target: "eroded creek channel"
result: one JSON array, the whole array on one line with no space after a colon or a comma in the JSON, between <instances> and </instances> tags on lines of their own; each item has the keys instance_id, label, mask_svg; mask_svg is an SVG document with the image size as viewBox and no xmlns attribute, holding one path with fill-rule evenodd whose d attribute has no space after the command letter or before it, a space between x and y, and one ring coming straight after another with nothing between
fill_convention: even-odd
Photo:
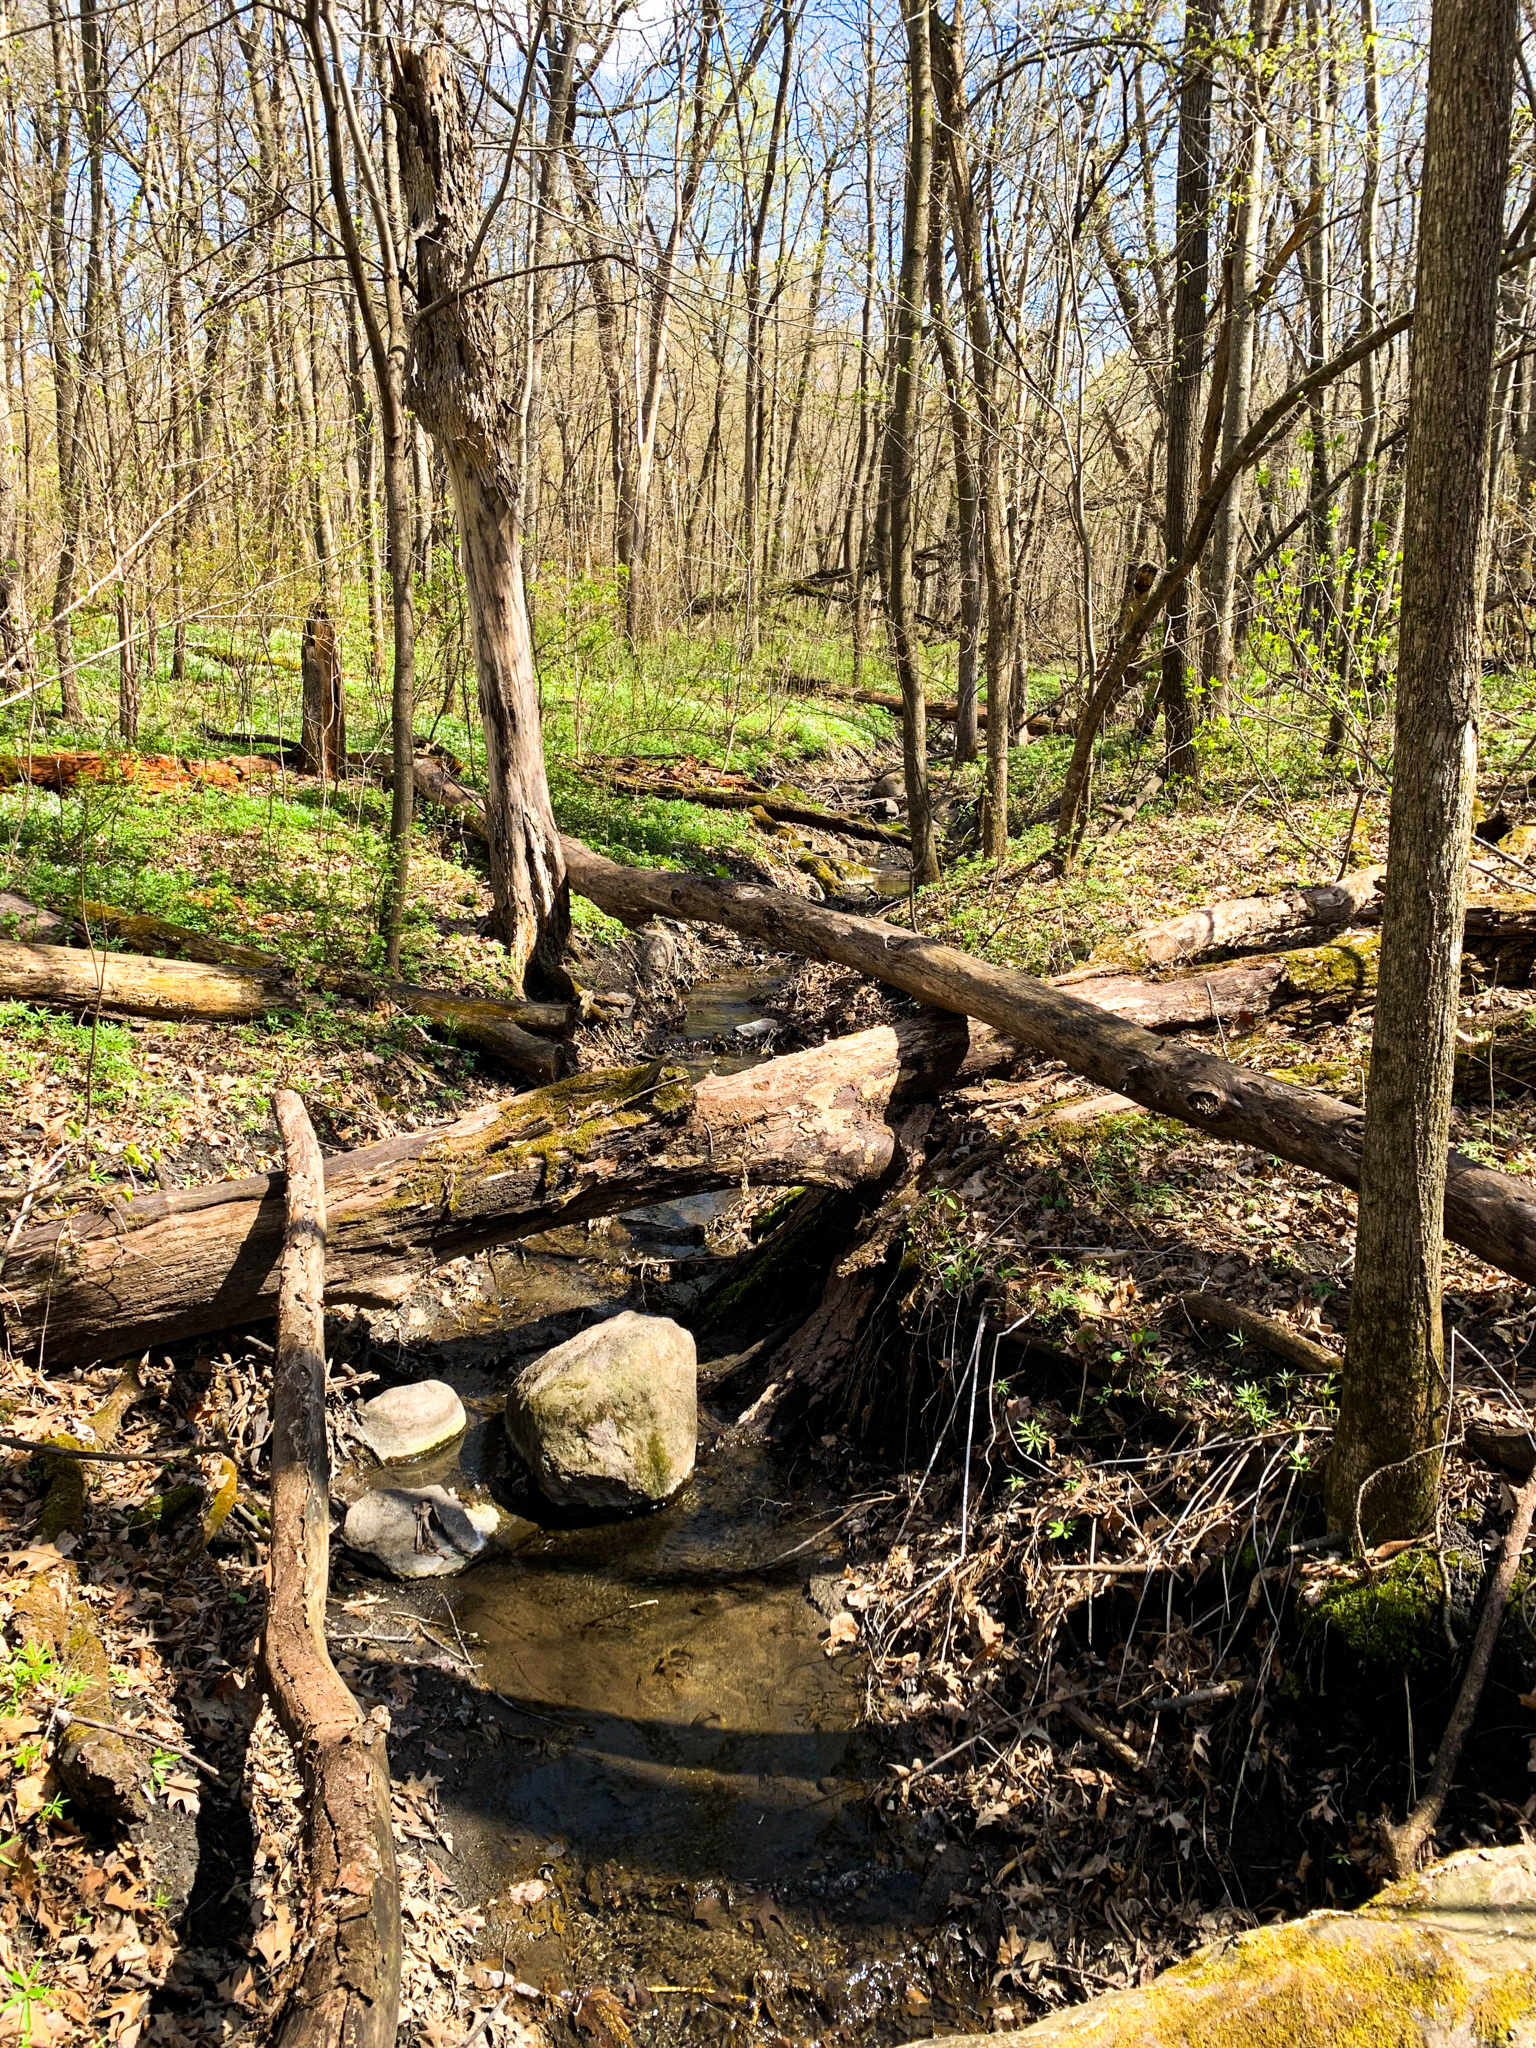
<instances>
[{"instance_id":1,"label":"eroded creek channel","mask_svg":"<svg viewBox=\"0 0 1536 2048\"><path fill-rule=\"evenodd\" d=\"M350 1467L337 1481L343 1498L367 1485L444 1484L499 1505L503 1521L489 1553L460 1577L395 1584L357 1572L343 1556L330 1617L337 1654L387 1660L411 1616L440 1650L393 1712L392 1768L439 1778L444 1841L459 1896L485 1914L484 1964L544 1995L524 2013L555 2032L654 2042L721 2039L899 2041L986 2024L985 1972L942 1921L949 1886L923 1880L921 1859L888 1830L873 1794L882 1764L875 1733L860 1726L867 1680L860 1658L829 1643L828 1586L843 1568L841 1526L849 1506L825 1468L740 1436L730 1425L761 1384L753 1369L769 1320L790 1326L811 1309L792 1279L753 1327L722 1325L700 1336L699 1458L692 1480L668 1506L649 1516L581 1524L536 1503L507 1449L501 1414L507 1383L530 1358L602 1315L633 1306L692 1324L729 1264L702 1242L718 1196L551 1234L468 1267L374 1333L367 1361L384 1383L429 1376L449 1381L464 1399L471 1426L458 1446L408 1467ZM713 1037L753 1018L752 983L706 988L697 1007Z\"/></svg>"}]
</instances>

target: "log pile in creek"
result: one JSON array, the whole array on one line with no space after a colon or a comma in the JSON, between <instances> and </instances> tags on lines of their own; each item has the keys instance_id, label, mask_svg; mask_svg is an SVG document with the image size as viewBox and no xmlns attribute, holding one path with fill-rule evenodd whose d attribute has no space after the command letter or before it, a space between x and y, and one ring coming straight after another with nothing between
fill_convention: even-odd
<instances>
[{"instance_id":1,"label":"log pile in creek","mask_svg":"<svg viewBox=\"0 0 1536 2048\"><path fill-rule=\"evenodd\" d=\"M1014 1050L994 1034L972 1035L953 1017L929 1014L862 1032L740 1072L697 1080L661 1065L581 1076L481 1107L446 1126L405 1135L326 1161L327 1295L333 1301L397 1301L426 1265L573 1222L710 1190L749 1185L849 1187L881 1180L924 1135L936 1092L1009 1063ZM0 1310L12 1349L61 1368L225 1328L251 1315L270 1314L276 1298L284 1225L283 1177L268 1175L115 1202L107 1212L75 1213L23 1232L10 1249Z\"/></svg>"},{"instance_id":2,"label":"log pile in creek","mask_svg":"<svg viewBox=\"0 0 1536 2048\"><path fill-rule=\"evenodd\" d=\"M776 889L691 875L622 868L569 839L564 842L570 884L606 912L634 926L658 916L727 927L777 950L847 966L932 1005L985 1022L1023 1047L1051 1058L1145 1108L1222 1139L1253 1146L1350 1188L1358 1187L1363 1114L1319 1091L1292 1085L1110 1015L1092 1000L1087 986L1079 993L986 962L881 921L842 913ZM1527 1282L1536 1280L1536 1203L1526 1183L1451 1153L1445 1205L1445 1234L1502 1271Z\"/></svg>"}]
</instances>

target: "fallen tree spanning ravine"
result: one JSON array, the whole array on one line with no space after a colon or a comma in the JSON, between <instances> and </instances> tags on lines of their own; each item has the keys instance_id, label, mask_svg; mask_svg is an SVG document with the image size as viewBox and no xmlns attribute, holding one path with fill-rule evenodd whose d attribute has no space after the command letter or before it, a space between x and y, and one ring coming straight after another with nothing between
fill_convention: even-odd
<instances>
[{"instance_id":1,"label":"fallen tree spanning ravine","mask_svg":"<svg viewBox=\"0 0 1536 2048\"><path fill-rule=\"evenodd\" d=\"M1012 1057L1012 1049L989 1034L974 1054L964 1024L933 1014L851 1035L738 1073L692 1081L679 1069L652 1067L585 1075L483 1106L450 1124L388 1140L326 1161L327 1250L324 1288L328 1302L396 1299L425 1265L575 1221L713 1189L752 1184L850 1186L879 1179L896 1161L908 1115L925 1120L924 1100L955 1078L969 1078ZM75 1213L25 1232L9 1250L0 1309L12 1347L60 1368L216 1330L274 1310L284 1231L284 1179L270 1175L116 1202L108 1212Z\"/></svg>"},{"instance_id":2,"label":"fallen tree spanning ravine","mask_svg":"<svg viewBox=\"0 0 1536 2048\"><path fill-rule=\"evenodd\" d=\"M781 951L848 966L935 1006L985 1022L1023 1047L1048 1056L1153 1112L1186 1123L1208 1135L1256 1147L1351 1188L1358 1186L1363 1113L1315 1090L1291 1085L1109 1015L1092 1001L1089 982L1080 996L1022 973L993 966L947 946L876 920L842 913L774 888L618 866L570 839L563 841L570 885L606 912L634 926L656 915L723 926ZM1516 1278L1536 1283L1536 1197L1526 1183L1451 1153L1445 1201L1445 1235Z\"/></svg>"}]
</instances>

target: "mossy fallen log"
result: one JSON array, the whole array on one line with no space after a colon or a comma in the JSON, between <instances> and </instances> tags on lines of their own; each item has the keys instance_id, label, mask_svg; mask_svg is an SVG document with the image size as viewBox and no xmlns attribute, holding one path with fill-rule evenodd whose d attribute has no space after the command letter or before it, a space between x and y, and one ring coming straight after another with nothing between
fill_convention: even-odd
<instances>
[{"instance_id":1,"label":"mossy fallen log","mask_svg":"<svg viewBox=\"0 0 1536 2048\"><path fill-rule=\"evenodd\" d=\"M1382 910L1381 889L1386 869L1377 866L1360 869L1333 884L1287 888L1264 896L1219 901L1098 944L1086 965L1089 970L1121 969L1134 973L1179 965L1213 953L1251 946L1293 931L1379 923ZM1474 896L1465 909L1464 946L1483 971L1504 986L1519 985L1529 978L1536 949L1536 894L1507 891Z\"/></svg>"},{"instance_id":2,"label":"mossy fallen log","mask_svg":"<svg viewBox=\"0 0 1536 2048\"><path fill-rule=\"evenodd\" d=\"M1112 1016L1094 1003L1091 989L1059 989L1015 970L996 967L938 942L763 886L733 883L687 874L622 868L567 838L564 849L571 887L631 926L658 916L726 926L781 950L845 965L938 1007L982 1020L1024 1047L1060 1060L1075 1072L1151 1110L1226 1141L1252 1145L1353 1189L1359 1185L1362 1113L1315 1091L1283 1082ZM1536 1192L1517 1177L1486 1169L1453 1151L1447 1164L1445 1235L1521 1281L1536 1281Z\"/></svg>"},{"instance_id":3,"label":"mossy fallen log","mask_svg":"<svg viewBox=\"0 0 1536 2048\"><path fill-rule=\"evenodd\" d=\"M360 971L306 962L292 973L312 986L372 1006L385 1002L420 1019L454 1041L487 1053L535 1082L551 1082L572 1068L571 1056L548 1039L570 1035L580 1015L576 1004L516 1002L428 989L409 983L377 979ZM87 932L106 936L137 953L184 958L282 977L291 972L279 956L223 940L153 916L124 912L112 906L88 901L77 906Z\"/></svg>"},{"instance_id":4,"label":"mossy fallen log","mask_svg":"<svg viewBox=\"0 0 1536 2048\"><path fill-rule=\"evenodd\" d=\"M1536 1851L1525 1847L1463 1851L1419 1876L1395 1883L1358 1911L1330 1910L1224 1937L1143 1987L1109 1992L1021 2029L941 2039L941 2048L1237 2048L1483 2048L1530 2040L1536 2020Z\"/></svg>"},{"instance_id":5,"label":"mossy fallen log","mask_svg":"<svg viewBox=\"0 0 1536 2048\"><path fill-rule=\"evenodd\" d=\"M44 1541L54 1542L65 1533L82 1533L88 1491L97 1476L90 1464L74 1457L41 1458L48 1480L37 1532ZM63 1433L48 1440L56 1450L110 1450L129 1411L146 1394L137 1363L127 1364L110 1394L91 1416L88 1437Z\"/></svg>"},{"instance_id":6,"label":"mossy fallen log","mask_svg":"<svg viewBox=\"0 0 1536 2048\"><path fill-rule=\"evenodd\" d=\"M1380 943L1379 933L1360 933L1318 946L1259 957L1159 981L1088 967L1054 978L1052 986L1081 994L1099 1008L1151 1030L1223 1024L1244 1027L1280 1007L1305 1003L1321 1010L1350 1007L1374 999Z\"/></svg>"},{"instance_id":7,"label":"mossy fallen log","mask_svg":"<svg viewBox=\"0 0 1536 2048\"><path fill-rule=\"evenodd\" d=\"M1242 946L1310 926L1350 925L1378 909L1383 866L1360 869L1333 884L1293 887L1254 897L1217 901L1102 943L1096 948L1090 964L1121 967L1134 971L1171 966L1217 951Z\"/></svg>"},{"instance_id":8,"label":"mossy fallen log","mask_svg":"<svg viewBox=\"0 0 1536 2048\"><path fill-rule=\"evenodd\" d=\"M684 1070L655 1066L574 1077L537 1091L483 1105L451 1124L404 1135L327 1161L327 1296L332 1302L397 1300L425 1265L572 1222L715 1189L752 1185L849 1187L879 1180L903 1155L903 1129L936 1089L1007 1063L1014 1050L990 1033L967 1065L970 1037L962 1022L929 1012L734 1073L691 1080ZM23 1232L10 1250L0 1314L13 1348L59 1367L216 1330L273 1310L283 1230L282 1178L270 1175L123 1200L110 1215L76 1212Z\"/></svg>"}]
</instances>

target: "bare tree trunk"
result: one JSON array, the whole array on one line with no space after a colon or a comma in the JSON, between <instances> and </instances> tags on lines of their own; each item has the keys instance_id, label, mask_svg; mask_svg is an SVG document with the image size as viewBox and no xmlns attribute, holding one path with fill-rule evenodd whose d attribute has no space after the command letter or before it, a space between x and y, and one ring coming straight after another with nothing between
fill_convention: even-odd
<instances>
[{"instance_id":1,"label":"bare tree trunk","mask_svg":"<svg viewBox=\"0 0 1536 2048\"><path fill-rule=\"evenodd\" d=\"M1433 1520L1447 1393L1440 1308L1443 1216L1467 859L1476 776L1487 511L1489 409L1517 15L1514 0L1434 0L1410 393L1410 433L1388 870L1362 1159L1356 1261L1339 1421L1326 1472L1330 1521L1371 1541L1416 1534Z\"/></svg>"},{"instance_id":2,"label":"bare tree trunk","mask_svg":"<svg viewBox=\"0 0 1536 2048\"><path fill-rule=\"evenodd\" d=\"M747 317L745 364L742 526L745 579L743 632L746 652L755 657L760 645L758 513L765 449L763 373L764 311L762 281L762 255L790 89L796 17L788 0L783 0L779 10L782 43L781 62L757 202L748 222L744 283ZM747 136L738 98L737 115L744 189L748 166Z\"/></svg>"},{"instance_id":3,"label":"bare tree trunk","mask_svg":"<svg viewBox=\"0 0 1536 2048\"><path fill-rule=\"evenodd\" d=\"M948 163L948 188L958 275L965 312L976 415L976 490L985 611L985 664L988 691L987 766L982 826L983 849L991 859L1003 859L1008 846L1008 748L1025 715L1024 690L1015 690L1017 631L1002 466L1002 429L997 402L997 356L983 262L982 232L975 200L966 115L964 18L957 0L950 25L932 17L934 81L943 145Z\"/></svg>"},{"instance_id":4,"label":"bare tree trunk","mask_svg":"<svg viewBox=\"0 0 1536 2048\"><path fill-rule=\"evenodd\" d=\"M367 340L381 411L387 549L393 612L391 870L385 890L380 923L386 943L386 970L398 975L409 862L414 793L415 640L411 456L414 425L405 408L402 362L405 326L391 189L393 110L386 99L384 110L385 161L381 173L369 160L327 0L308 0L303 27L324 113L331 193L349 277ZM361 246L343 152L343 135L351 141L383 257L376 269L382 284L383 308L371 296L374 277Z\"/></svg>"},{"instance_id":5,"label":"bare tree trunk","mask_svg":"<svg viewBox=\"0 0 1536 2048\"><path fill-rule=\"evenodd\" d=\"M1166 559L1172 563L1182 556L1196 492L1197 422L1203 367L1209 263L1213 7L1210 0L1186 0L1180 95L1177 171L1173 353L1168 410L1165 542ZM1193 611L1187 586L1176 592L1169 608L1168 636L1162 662L1162 692L1167 742L1167 771L1171 780L1192 778L1197 770L1189 670L1195 641Z\"/></svg>"},{"instance_id":6,"label":"bare tree trunk","mask_svg":"<svg viewBox=\"0 0 1536 2048\"><path fill-rule=\"evenodd\" d=\"M903 239L896 313L896 353L893 391L882 458L883 523L887 534L887 609L903 703L904 768L914 877L922 884L938 880L926 755L926 709L912 592L916 461L934 130L933 92L930 53L929 0L903 0L908 42L908 130Z\"/></svg>"},{"instance_id":7,"label":"bare tree trunk","mask_svg":"<svg viewBox=\"0 0 1536 2048\"><path fill-rule=\"evenodd\" d=\"M1248 427L1253 370L1267 132L1263 77L1270 0L1252 0L1250 70L1238 175L1241 180L1231 275L1226 384L1221 423L1222 462L1229 461ZM1234 649L1234 615L1243 490L1240 482L1227 494L1217 518L1211 551L1210 632L1206 664L1210 709L1222 715L1228 711Z\"/></svg>"},{"instance_id":8,"label":"bare tree trunk","mask_svg":"<svg viewBox=\"0 0 1536 2048\"><path fill-rule=\"evenodd\" d=\"M537 689L526 608L517 513L518 481L507 460L515 429L499 387L494 341L486 297L468 290L479 255L480 188L462 90L440 46L399 55L394 91L402 177L417 255L417 313L412 327L409 385L412 404L443 452L457 512L473 632L489 790L487 822L497 927L520 983L532 968L543 983L559 985L570 917L563 858L548 794Z\"/></svg>"},{"instance_id":9,"label":"bare tree trunk","mask_svg":"<svg viewBox=\"0 0 1536 2048\"><path fill-rule=\"evenodd\" d=\"M116 602L119 672L119 730L124 746L137 746L140 714L140 690L130 594L126 582L119 581Z\"/></svg>"}]
</instances>

